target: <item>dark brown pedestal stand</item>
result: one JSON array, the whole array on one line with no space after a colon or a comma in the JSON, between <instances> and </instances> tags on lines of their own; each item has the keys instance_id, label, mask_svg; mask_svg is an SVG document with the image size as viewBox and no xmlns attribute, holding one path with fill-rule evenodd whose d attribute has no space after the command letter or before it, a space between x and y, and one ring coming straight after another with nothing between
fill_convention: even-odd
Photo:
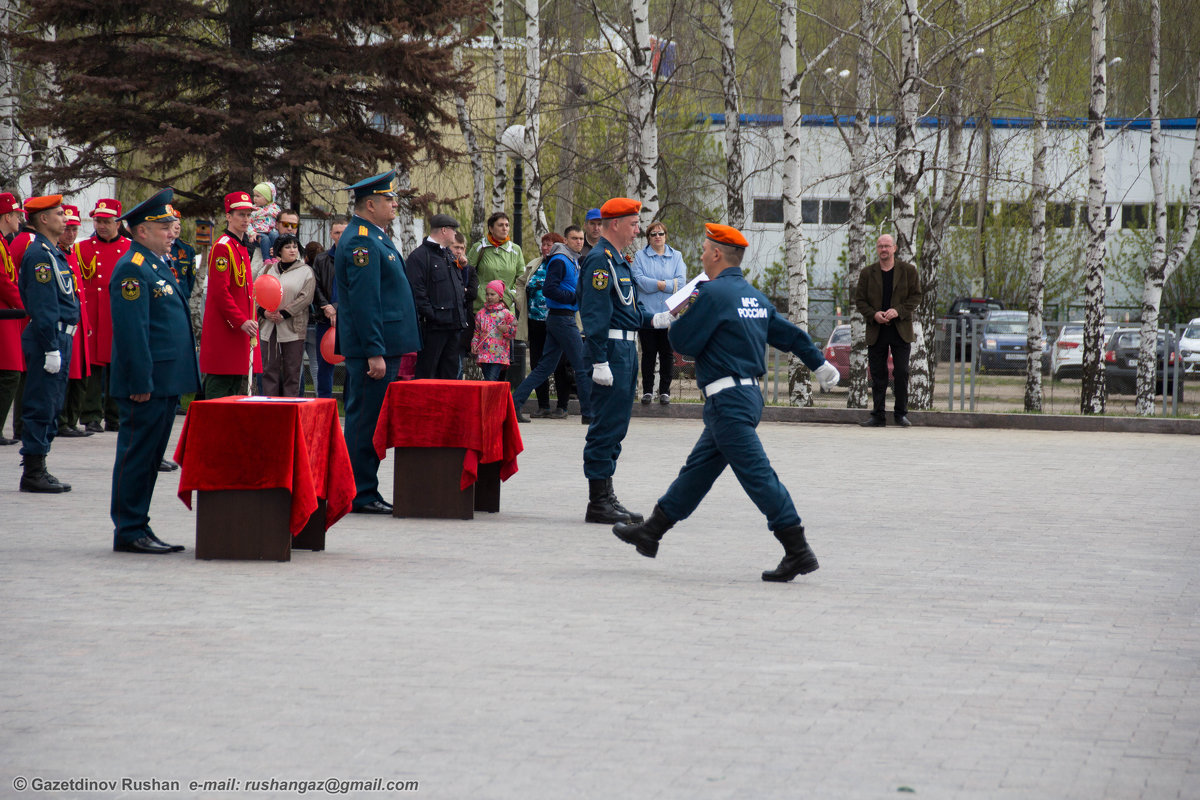
<instances>
[{"instance_id":1,"label":"dark brown pedestal stand","mask_svg":"<svg viewBox=\"0 0 1200 800\"><path fill-rule=\"evenodd\" d=\"M325 501L321 500L306 526L294 540L289 531L291 496L287 489L197 491L196 559L259 560L290 561L292 548L324 550Z\"/></svg>"},{"instance_id":2,"label":"dark brown pedestal stand","mask_svg":"<svg viewBox=\"0 0 1200 800\"><path fill-rule=\"evenodd\" d=\"M398 517L413 517L473 520L475 511L498 512L500 503L500 462L479 465L477 482L463 491L460 486L465 448L394 447L393 516Z\"/></svg>"}]
</instances>

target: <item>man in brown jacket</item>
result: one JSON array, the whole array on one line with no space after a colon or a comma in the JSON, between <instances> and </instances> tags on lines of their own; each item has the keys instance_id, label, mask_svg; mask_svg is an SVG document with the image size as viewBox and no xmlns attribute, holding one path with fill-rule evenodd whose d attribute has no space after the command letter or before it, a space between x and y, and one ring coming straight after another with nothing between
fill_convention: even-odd
<instances>
[{"instance_id":1,"label":"man in brown jacket","mask_svg":"<svg viewBox=\"0 0 1200 800\"><path fill-rule=\"evenodd\" d=\"M912 425L907 419L907 406L910 348L915 338L912 319L923 297L918 269L910 263L895 260L896 245L892 235L885 234L879 237L877 244L878 261L863 269L860 275L855 295L855 305L865 321L869 368L872 384L873 410L869 419L861 424L865 427L882 427L886 425L886 399L889 349L893 360L894 414L895 423L902 428Z\"/></svg>"}]
</instances>

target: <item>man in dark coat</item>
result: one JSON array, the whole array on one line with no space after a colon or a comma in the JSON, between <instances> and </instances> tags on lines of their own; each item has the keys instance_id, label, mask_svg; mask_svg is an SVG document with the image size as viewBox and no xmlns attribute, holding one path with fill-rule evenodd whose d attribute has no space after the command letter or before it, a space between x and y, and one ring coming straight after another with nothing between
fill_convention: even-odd
<instances>
[{"instance_id":1,"label":"man in dark coat","mask_svg":"<svg viewBox=\"0 0 1200 800\"><path fill-rule=\"evenodd\" d=\"M430 220L428 237L405 260L405 268L420 321L423 345L417 359L415 370L416 378L455 379L458 373L462 332L470 326L464 304L465 288L462 274L450 249L460 223L446 214L435 214Z\"/></svg>"},{"instance_id":2,"label":"man in dark coat","mask_svg":"<svg viewBox=\"0 0 1200 800\"><path fill-rule=\"evenodd\" d=\"M915 339L913 319L923 296L918 269L910 263L895 260L896 245L893 236L886 234L879 237L877 244L878 261L863 269L860 274L854 303L866 322L866 340L868 347L868 361L872 384L873 410L867 421L860 423L865 427L882 427L886 425L886 394L888 382L888 356L890 351L893 362L894 420L898 427L910 427L907 417L909 362L911 344Z\"/></svg>"}]
</instances>

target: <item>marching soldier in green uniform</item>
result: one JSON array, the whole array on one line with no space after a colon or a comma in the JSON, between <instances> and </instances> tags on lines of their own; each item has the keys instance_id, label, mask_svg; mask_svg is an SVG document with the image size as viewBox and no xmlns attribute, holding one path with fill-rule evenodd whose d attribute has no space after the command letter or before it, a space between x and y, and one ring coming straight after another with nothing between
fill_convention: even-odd
<instances>
[{"instance_id":1,"label":"marching soldier in green uniform","mask_svg":"<svg viewBox=\"0 0 1200 800\"><path fill-rule=\"evenodd\" d=\"M114 551L144 554L161 554L182 551L184 546L164 544L149 526L149 508L158 472L170 438L180 395L199 390L200 382L187 303L171 269L169 256L176 219L170 204L174 192L168 187L126 212L122 218L132 232L134 242L113 268L109 291L114 337L110 387L119 409L120 422L113 470L110 513L114 524Z\"/></svg>"},{"instance_id":2,"label":"marching soldier in green uniform","mask_svg":"<svg viewBox=\"0 0 1200 800\"><path fill-rule=\"evenodd\" d=\"M392 508L378 491L378 460L372 439L388 384L397 378L401 356L421 349L415 304L402 257L391 238L390 227L398 207L394 170L364 180L347 188L355 197L354 214L338 242L334 263L339 308L336 339L338 352L346 357L345 436L357 487L352 511L360 513L391 514Z\"/></svg>"}]
</instances>

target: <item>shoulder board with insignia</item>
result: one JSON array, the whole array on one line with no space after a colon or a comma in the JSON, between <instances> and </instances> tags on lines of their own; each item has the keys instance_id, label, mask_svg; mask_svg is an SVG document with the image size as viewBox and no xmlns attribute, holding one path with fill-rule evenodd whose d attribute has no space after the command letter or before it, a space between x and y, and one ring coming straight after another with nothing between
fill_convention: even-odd
<instances>
[{"instance_id":1,"label":"shoulder board with insignia","mask_svg":"<svg viewBox=\"0 0 1200 800\"><path fill-rule=\"evenodd\" d=\"M131 259L132 263L139 266L143 264L144 260L144 256L140 252L134 254Z\"/></svg>"},{"instance_id":2,"label":"shoulder board with insignia","mask_svg":"<svg viewBox=\"0 0 1200 800\"><path fill-rule=\"evenodd\" d=\"M609 258L613 257L612 253L606 248L605 247L604 252Z\"/></svg>"},{"instance_id":3,"label":"shoulder board with insignia","mask_svg":"<svg viewBox=\"0 0 1200 800\"><path fill-rule=\"evenodd\" d=\"M48 252L53 252L52 248L46 243L42 241L41 246Z\"/></svg>"},{"instance_id":4,"label":"shoulder board with insignia","mask_svg":"<svg viewBox=\"0 0 1200 800\"><path fill-rule=\"evenodd\" d=\"M358 229L358 236L368 236L369 234L368 228L366 226L360 225Z\"/></svg>"},{"instance_id":5,"label":"shoulder board with insignia","mask_svg":"<svg viewBox=\"0 0 1200 800\"><path fill-rule=\"evenodd\" d=\"M223 245L228 243L229 239L228 235L223 235L218 239L217 244L221 244Z\"/></svg>"}]
</instances>

